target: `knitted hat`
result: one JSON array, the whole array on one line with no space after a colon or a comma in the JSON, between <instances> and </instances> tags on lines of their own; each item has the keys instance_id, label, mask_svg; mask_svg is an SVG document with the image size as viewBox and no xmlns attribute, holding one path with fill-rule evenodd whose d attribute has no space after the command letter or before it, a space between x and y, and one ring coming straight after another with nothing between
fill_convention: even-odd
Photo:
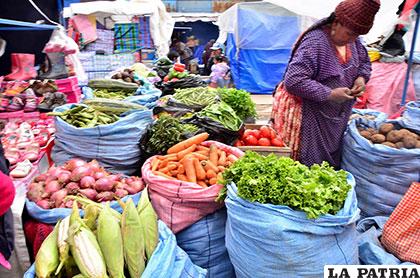
<instances>
[{"instance_id":1,"label":"knitted hat","mask_svg":"<svg viewBox=\"0 0 420 278\"><path fill-rule=\"evenodd\" d=\"M2 216L11 206L13 202L15 195L15 188L13 183L11 179L7 176L1 172L0 173L0 216Z\"/></svg>"},{"instance_id":2,"label":"knitted hat","mask_svg":"<svg viewBox=\"0 0 420 278\"><path fill-rule=\"evenodd\" d=\"M380 7L380 0L345 0L338 5L335 10L336 19L343 25L356 33L360 35L367 34L371 28L372 28L375 16L378 11Z\"/></svg>"}]
</instances>

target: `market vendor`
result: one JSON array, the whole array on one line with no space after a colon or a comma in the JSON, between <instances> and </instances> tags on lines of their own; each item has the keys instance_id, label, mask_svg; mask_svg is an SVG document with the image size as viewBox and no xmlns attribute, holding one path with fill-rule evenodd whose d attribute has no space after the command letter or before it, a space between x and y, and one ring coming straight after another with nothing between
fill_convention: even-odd
<instances>
[{"instance_id":1,"label":"market vendor","mask_svg":"<svg viewBox=\"0 0 420 278\"><path fill-rule=\"evenodd\" d=\"M345 0L338 5L330 17L320 20L302 34L295 44L283 81L276 89L272 115L274 126L284 138L286 143L292 148L294 158L309 166L316 163L328 162L336 168L340 167L341 148L343 135L347 125L355 99L363 94L371 73L371 66L367 52L359 37L369 32L373 24L375 16L381 6L379 0Z\"/></svg>"}]
</instances>

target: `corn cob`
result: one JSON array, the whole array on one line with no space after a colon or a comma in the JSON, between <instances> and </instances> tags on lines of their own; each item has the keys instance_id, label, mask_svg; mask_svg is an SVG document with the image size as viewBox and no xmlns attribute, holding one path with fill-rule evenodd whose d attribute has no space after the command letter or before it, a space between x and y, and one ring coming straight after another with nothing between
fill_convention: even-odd
<instances>
[{"instance_id":1,"label":"corn cob","mask_svg":"<svg viewBox=\"0 0 420 278\"><path fill-rule=\"evenodd\" d=\"M70 220L70 216L68 216L57 223L58 228L57 237L57 244L59 253L59 257L60 263L54 275L58 275L64 265L68 259L69 257L69 245L67 241L68 237L69 226Z\"/></svg>"},{"instance_id":2,"label":"corn cob","mask_svg":"<svg viewBox=\"0 0 420 278\"><path fill-rule=\"evenodd\" d=\"M124 208L121 221L121 227L123 243L124 257L129 271L130 277L135 278L141 277L141 275L145 268L145 258L144 241L143 236L141 230L141 225L140 220L132 199L128 199L127 204L120 202L121 206Z\"/></svg>"},{"instance_id":3,"label":"corn cob","mask_svg":"<svg viewBox=\"0 0 420 278\"><path fill-rule=\"evenodd\" d=\"M80 271L84 276L92 278L107 278L105 262L94 234L83 222L79 215L77 202L73 202L73 211L70 220L70 225L68 241L69 241L71 253Z\"/></svg>"},{"instance_id":4,"label":"corn cob","mask_svg":"<svg viewBox=\"0 0 420 278\"><path fill-rule=\"evenodd\" d=\"M39 278L46 278L50 277L54 273L57 268L59 264L59 257L57 243L58 226L56 225L51 233L47 237L42 244L36 256L35 260L35 264L36 276Z\"/></svg>"},{"instance_id":5,"label":"corn cob","mask_svg":"<svg viewBox=\"0 0 420 278\"><path fill-rule=\"evenodd\" d=\"M124 262L123 245L121 232L119 223L117 219L111 214L109 204L107 204L101 211L98 218L97 225L97 234L98 242L105 259L107 269L109 274L111 278L124 278Z\"/></svg>"},{"instance_id":6,"label":"corn cob","mask_svg":"<svg viewBox=\"0 0 420 278\"><path fill-rule=\"evenodd\" d=\"M99 213L101 209L98 207L94 205L90 204L88 204L84 209L85 212L83 220L86 225L90 230L94 231L96 227L96 221L98 217Z\"/></svg>"},{"instance_id":7,"label":"corn cob","mask_svg":"<svg viewBox=\"0 0 420 278\"><path fill-rule=\"evenodd\" d=\"M139 203L137 208L139 215L141 226L141 228L145 244L145 253L149 261L158 243L158 228L157 215L153 208L148 195L148 188L145 188L142 192Z\"/></svg>"}]
</instances>

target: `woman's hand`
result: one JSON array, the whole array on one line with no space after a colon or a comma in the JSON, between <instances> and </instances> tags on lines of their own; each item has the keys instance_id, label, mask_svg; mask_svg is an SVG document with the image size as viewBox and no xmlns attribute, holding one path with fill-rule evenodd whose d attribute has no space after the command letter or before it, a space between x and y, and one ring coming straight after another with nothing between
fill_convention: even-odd
<instances>
[{"instance_id":1,"label":"woman's hand","mask_svg":"<svg viewBox=\"0 0 420 278\"><path fill-rule=\"evenodd\" d=\"M331 101L338 103L343 103L350 100L354 100L354 96L351 95L352 91L348 88L344 87L342 88L337 88L332 90L330 96L329 94L328 100Z\"/></svg>"},{"instance_id":2,"label":"woman's hand","mask_svg":"<svg viewBox=\"0 0 420 278\"><path fill-rule=\"evenodd\" d=\"M365 79L362 77L358 77L355 81L353 86L351 90L351 95L355 97L359 97L363 95L365 91L366 88L365 83Z\"/></svg>"}]
</instances>

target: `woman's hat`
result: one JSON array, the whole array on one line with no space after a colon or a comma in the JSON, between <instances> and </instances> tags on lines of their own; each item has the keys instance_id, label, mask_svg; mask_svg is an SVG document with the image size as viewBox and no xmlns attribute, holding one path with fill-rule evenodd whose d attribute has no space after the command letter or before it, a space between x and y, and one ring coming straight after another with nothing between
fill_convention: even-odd
<instances>
[{"instance_id":1,"label":"woman's hat","mask_svg":"<svg viewBox=\"0 0 420 278\"><path fill-rule=\"evenodd\" d=\"M345 0L340 3L335 10L336 20L346 27L358 34L361 35L367 34L373 25L375 16L378 11L380 7L380 0Z\"/></svg>"}]
</instances>

